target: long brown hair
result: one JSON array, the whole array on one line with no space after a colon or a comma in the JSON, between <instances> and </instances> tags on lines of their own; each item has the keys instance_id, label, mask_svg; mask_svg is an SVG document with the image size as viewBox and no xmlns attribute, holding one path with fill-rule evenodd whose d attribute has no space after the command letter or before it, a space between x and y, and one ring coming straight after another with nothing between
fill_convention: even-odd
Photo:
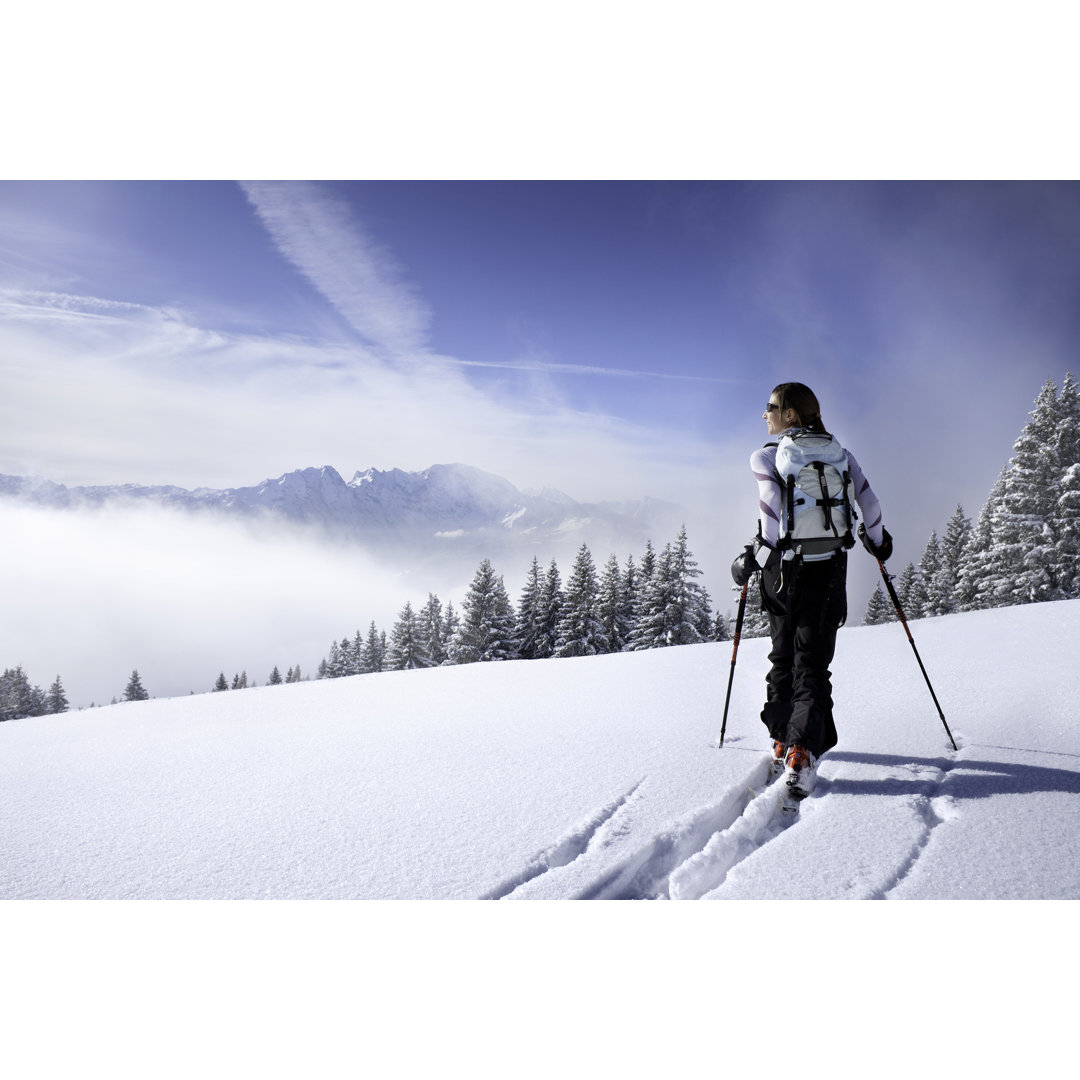
<instances>
[{"instance_id":1,"label":"long brown hair","mask_svg":"<svg viewBox=\"0 0 1080 1080\"><path fill-rule=\"evenodd\" d=\"M800 426L819 433L827 433L821 417L818 400L810 388L798 382L786 382L778 385L772 392L777 398L781 413L789 408L797 414Z\"/></svg>"}]
</instances>

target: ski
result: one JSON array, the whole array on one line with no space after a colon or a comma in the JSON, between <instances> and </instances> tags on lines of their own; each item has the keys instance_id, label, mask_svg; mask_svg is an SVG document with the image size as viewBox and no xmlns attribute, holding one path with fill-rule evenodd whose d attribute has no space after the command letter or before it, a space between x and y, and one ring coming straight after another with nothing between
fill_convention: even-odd
<instances>
[{"instance_id":1,"label":"ski","mask_svg":"<svg viewBox=\"0 0 1080 1080\"><path fill-rule=\"evenodd\" d=\"M781 795L780 806L781 812L785 819L793 819L798 816L801 804L803 800L806 796L796 796L784 784L784 790Z\"/></svg>"},{"instance_id":2,"label":"ski","mask_svg":"<svg viewBox=\"0 0 1080 1080\"><path fill-rule=\"evenodd\" d=\"M812 780L809 791L796 785L795 777L793 776L783 783L782 803L781 808L784 815L794 818L798 816L800 807L803 801L811 795L816 784L816 775Z\"/></svg>"},{"instance_id":3,"label":"ski","mask_svg":"<svg viewBox=\"0 0 1080 1080\"><path fill-rule=\"evenodd\" d=\"M782 783L777 806L784 820L790 821L797 817L801 801L805 796L796 796L788 788L787 784ZM760 791L751 790L751 796L762 794L785 776L786 770L783 766L777 768L774 763L776 759L769 757L767 765L766 783Z\"/></svg>"},{"instance_id":4,"label":"ski","mask_svg":"<svg viewBox=\"0 0 1080 1080\"><path fill-rule=\"evenodd\" d=\"M784 815L792 819L798 815L802 801L811 795L817 783L817 759L808 754L802 754L803 760L798 771L785 770L784 779L784 789L781 808Z\"/></svg>"}]
</instances>

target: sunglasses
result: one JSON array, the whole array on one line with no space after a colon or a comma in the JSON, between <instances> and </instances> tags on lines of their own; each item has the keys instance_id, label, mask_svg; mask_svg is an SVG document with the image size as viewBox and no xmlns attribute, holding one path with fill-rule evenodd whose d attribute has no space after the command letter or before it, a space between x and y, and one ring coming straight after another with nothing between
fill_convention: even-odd
<instances>
[{"instance_id":1,"label":"sunglasses","mask_svg":"<svg viewBox=\"0 0 1080 1080\"><path fill-rule=\"evenodd\" d=\"M773 403L769 402L766 406L766 411L769 412L780 409L780 405Z\"/></svg>"}]
</instances>

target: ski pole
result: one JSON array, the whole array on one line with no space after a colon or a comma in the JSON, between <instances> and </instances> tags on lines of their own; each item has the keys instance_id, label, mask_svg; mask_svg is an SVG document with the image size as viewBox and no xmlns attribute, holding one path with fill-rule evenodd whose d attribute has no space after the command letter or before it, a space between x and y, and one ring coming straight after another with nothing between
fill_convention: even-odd
<instances>
[{"instance_id":1,"label":"ski pole","mask_svg":"<svg viewBox=\"0 0 1080 1080\"><path fill-rule=\"evenodd\" d=\"M747 597L749 580L743 584L740 595L733 641L733 649L723 715L722 727L719 744L722 749L726 728L726 724L738 649L743 623Z\"/></svg>"},{"instance_id":2,"label":"ski pole","mask_svg":"<svg viewBox=\"0 0 1080 1080\"><path fill-rule=\"evenodd\" d=\"M883 563L879 558L878 565L898 617L904 629L915 655L937 710L954 750L959 750L946 721L942 710L920 657L896 592L893 586L891 577L887 572Z\"/></svg>"}]
</instances>

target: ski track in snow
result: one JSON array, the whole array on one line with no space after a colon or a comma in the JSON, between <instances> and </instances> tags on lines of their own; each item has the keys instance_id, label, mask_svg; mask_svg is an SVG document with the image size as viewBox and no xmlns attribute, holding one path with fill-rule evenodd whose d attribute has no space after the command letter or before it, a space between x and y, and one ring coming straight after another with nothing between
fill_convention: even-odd
<instances>
[{"instance_id":1,"label":"ski track in snow","mask_svg":"<svg viewBox=\"0 0 1080 1080\"><path fill-rule=\"evenodd\" d=\"M783 793L781 784L768 782L768 756L745 781L716 803L670 825L630 858L577 894L574 899L701 899L720 887L733 868L759 851L787 829L803 821L803 813L790 817L782 813ZM929 844L935 828L959 816L955 800L946 792L952 768L963 764L962 751L947 751L945 757L877 766L872 783L878 793L900 796L923 826L906 854L883 884L864 895L868 899L885 899L906 880ZM817 790L802 804L813 811L820 800L833 793L834 797L867 782L851 775L856 771L845 763L856 757L839 753L822 759L824 764L837 766L834 779L819 775Z\"/></svg>"},{"instance_id":2,"label":"ski track in snow","mask_svg":"<svg viewBox=\"0 0 1080 1080\"><path fill-rule=\"evenodd\" d=\"M941 791L948 780L950 772L957 762L957 751L948 751L950 761L947 767L942 768L932 765L909 764L902 767L911 777L911 782L925 789L908 797L910 804L922 818L923 830L914 843L908 855L898 867L891 880L883 887L869 893L868 899L888 899L891 892L907 878L928 846L935 828L956 816L955 805L948 794L933 794Z\"/></svg>"},{"instance_id":3,"label":"ski track in snow","mask_svg":"<svg viewBox=\"0 0 1080 1080\"><path fill-rule=\"evenodd\" d=\"M508 878L494 888L483 894L478 898L492 900L507 898L525 884L555 869L567 866L587 852L597 837L634 795L644 782L644 777L624 794L607 805L579 826L575 827L553 845L534 856L524 869Z\"/></svg>"},{"instance_id":4,"label":"ski track in snow","mask_svg":"<svg viewBox=\"0 0 1080 1080\"><path fill-rule=\"evenodd\" d=\"M768 758L764 758L742 785L729 790L722 799L675 823L654 837L650 843L574 897L578 899L670 899L669 884L673 876L715 843L725 846L725 854L734 845L734 856L729 866L744 857L775 833L779 811L779 793L774 786L759 794L759 790L767 781ZM711 860L714 854L711 850L705 859Z\"/></svg>"}]
</instances>

